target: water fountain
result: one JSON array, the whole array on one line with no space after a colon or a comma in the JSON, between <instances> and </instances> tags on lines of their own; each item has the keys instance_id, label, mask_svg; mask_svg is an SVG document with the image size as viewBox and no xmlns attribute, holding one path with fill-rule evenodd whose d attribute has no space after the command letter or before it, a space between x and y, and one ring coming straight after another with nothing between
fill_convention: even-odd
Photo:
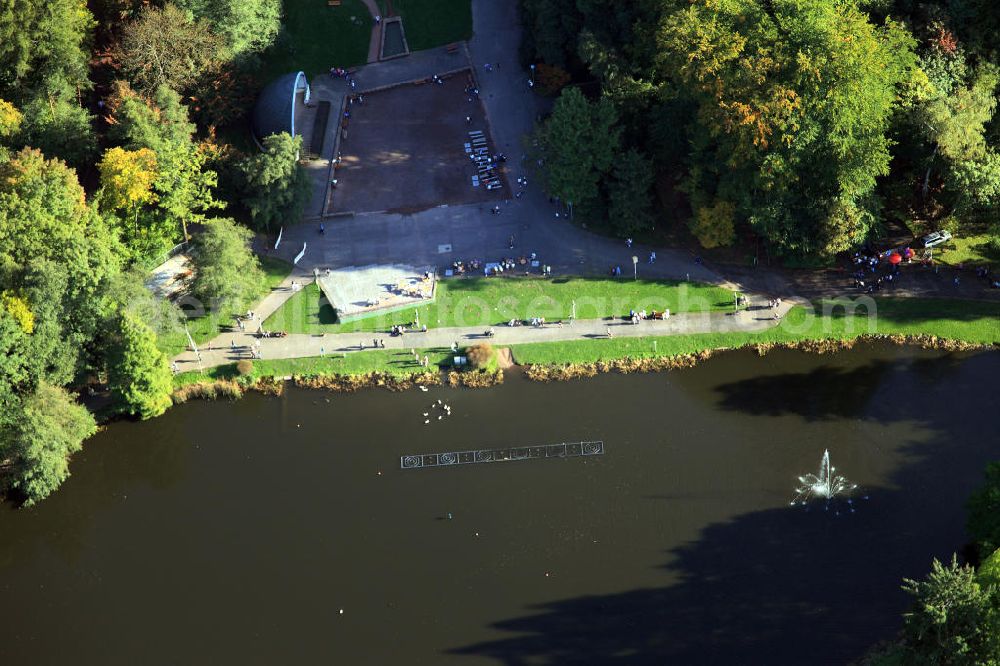
<instances>
[{"instance_id":1,"label":"water fountain","mask_svg":"<svg viewBox=\"0 0 1000 666\"><path fill-rule=\"evenodd\" d=\"M805 505L809 499L818 498L828 501L838 496L847 494L857 488L856 484L850 483L842 476L835 475L836 469L830 465L830 458L829 451L825 449L818 474L807 474L799 477L800 486L796 488L796 495L791 502L791 505L801 504Z\"/></svg>"}]
</instances>

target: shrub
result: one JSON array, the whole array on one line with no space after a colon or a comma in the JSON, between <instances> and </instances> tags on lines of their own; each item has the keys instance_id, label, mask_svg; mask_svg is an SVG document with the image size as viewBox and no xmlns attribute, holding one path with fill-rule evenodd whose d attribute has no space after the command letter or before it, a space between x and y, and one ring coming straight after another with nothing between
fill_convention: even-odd
<instances>
[{"instance_id":1,"label":"shrub","mask_svg":"<svg viewBox=\"0 0 1000 666\"><path fill-rule=\"evenodd\" d=\"M489 364L495 353L491 343L485 342L470 347L466 350L466 354L469 364L472 368L479 369L485 368Z\"/></svg>"},{"instance_id":2,"label":"shrub","mask_svg":"<svg viewBox=\"0 0 1000 666\"><path fill-rule=\"evenodd\" d=\"M251 360L247 359L240 359L236 364L236 369L239 375L244 377L252 374L253 370L253 364Z\"/></svg>"}]
</instances>

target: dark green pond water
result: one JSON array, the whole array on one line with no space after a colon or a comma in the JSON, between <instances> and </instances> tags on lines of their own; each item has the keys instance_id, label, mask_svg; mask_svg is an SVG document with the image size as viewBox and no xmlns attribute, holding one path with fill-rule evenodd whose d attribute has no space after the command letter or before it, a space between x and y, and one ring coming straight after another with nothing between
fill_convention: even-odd
<instances>
[{"instance_id":1,"label":"dark green pond water","mask_svg":"<svg viewBox=\"0 0 1000 666\"><path fill-rule=\"evenodd\" d=\"M114 423L87 444L62 491L33 510L0 509L0 655L5 664L429 664L844 663L898 630L907 598L899 589L901 577L923 577L932 557L947 558L965 543L963 503L989 460L1000 458L997 387L1000 354L954 355L895 349L864 348L835 356L729 354L687 371L542 385L512 377L496 390L338 394L293 390L278 399L253 395L237 403L190 403L148 423ZM401 454L603 439L604 456L400 470ZM839 473L861 486L856 512L789 507L798 476L816 470L826 447ZM439 397L452 407L452 416L425 426L422 414Z\"/></svg>"},{"instance_id":2,"label":"dark green pond water","mask_svg":"<svg viewBox=\"0 0 1000 666\"><path fill-rule=\"evenodd\" d=\"M404 53L406 48L404 42L402 21L390 21L383 24L384 36L384 40L382 46L382 57L385 58L396 56Z\"/></svg>"}]
</instances>

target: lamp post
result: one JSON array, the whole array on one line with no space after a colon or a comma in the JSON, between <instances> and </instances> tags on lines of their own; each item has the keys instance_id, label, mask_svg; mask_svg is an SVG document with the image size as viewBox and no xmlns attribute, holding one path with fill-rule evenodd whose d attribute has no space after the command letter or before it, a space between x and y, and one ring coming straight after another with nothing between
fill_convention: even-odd
<instances>
[{"instance_id":1,"label":"lamp post","mask_svg":"<svg viewBox=\"0 0 1000 666\"><path fill-rule=\"evenodd\" d=\"M534 78L536 65L531 63L530 67L531 73L531 86L533 87L535 82Z\"/></svg>"},{"instance_id":2,"label":"lamp post","mask_svg":"<svg viewBox=\"0 0 1000 666\"><path fill-rule=\"evenodd\" d=\"M633 255L632 260L634 268L634 280L637 280L637 265L639 260L638 256Z\"/></svg>"}]
</instances>

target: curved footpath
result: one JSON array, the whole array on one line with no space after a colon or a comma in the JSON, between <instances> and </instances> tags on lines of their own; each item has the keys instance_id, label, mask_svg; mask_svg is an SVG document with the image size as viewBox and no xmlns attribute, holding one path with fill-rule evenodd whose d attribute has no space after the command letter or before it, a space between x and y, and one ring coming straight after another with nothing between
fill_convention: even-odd
<instances>
[{"instance_id":1,"label":"curved footpath","mask_svg":"<svg viewBox=\"0 0 1000 666\"><path fill-rule=\"evenodd\" d=\"M378 62L380 56L381 40L382 23L375 21L376 16L380 16L380 11L375 0L362 0L372 17L373 23L369 45L367 60L368 64Z\"/></svg>"},{"instance_id":2,"label":"curved footpath","mask_svg":"<svg viewBox=\"0 0 1000 666\"><path fill-rule=\"evenodd\" d=\"M563 325L549 324L540 327L524 326L516 327L494 326L494 338L485 337L485 326L459 328L455 327L438 328L392 337L385 333L292 334L282 338L258 338L252 333L223 334L201 348L201 367L209 368L251 357L251 350L257 349L264 360L338 355L373 349L375 339L384 342L386 349L406 350L449 347L453 344L463 347L485 341L497 346L585 339L606 339L609 328L614 337L633 337L735 332L760 332L779 325L774 315L784 316L795 303L785 300L776 310L756 306L750 311L743 310L736 314L721 312L675 314L666 320L647 320L634 325L627 321L598 319L578 320ZM189 351L175 358L179 371L198 370L198 362L195 354Z\"/></svg>"}]
</instances>

